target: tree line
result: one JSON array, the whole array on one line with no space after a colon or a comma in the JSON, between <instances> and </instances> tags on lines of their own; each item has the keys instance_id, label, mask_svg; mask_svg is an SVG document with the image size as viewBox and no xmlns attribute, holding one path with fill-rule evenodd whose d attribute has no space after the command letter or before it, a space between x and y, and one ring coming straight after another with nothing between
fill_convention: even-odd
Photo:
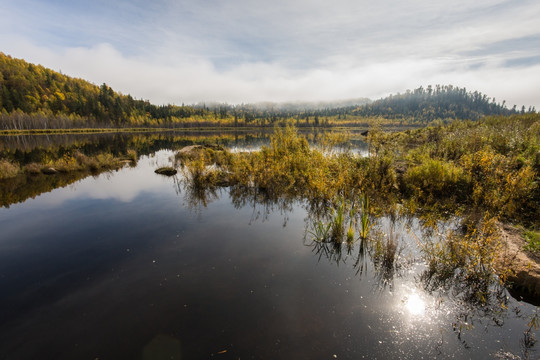
<instances>
[{"instance_id":1,"label":"tree line","mask_svg":"<svg viewBox=\"0 0 540 360\"><path fill-rule=\"evenodd\" d=\"M351 112L361 116L379 116L389 119L415 119L419 122L426 123L439 119L444 120L461 119L476 120L484 116L493 115L508 115L526 112L524 105L519 112L515 104L511 109L506 107L506 102L498 103L495 98L491 98L477 91L469 92L464 88L456 87L452 85L437 85L433 88L430 84L427 88L420 87L414 90L409 90L403 94L392 95L369 104L358 107ZM534 107L530 107L527 112L535 112Z\"/></svg>"},{"instance_id":2,"label":"tree line","mask_svg":"<svg viewBox=\"0 0 540 360\"><path fill-rule=\"evenodd\" d=\"M129 95L124 95L116 92L106 84L97 86L84 80L70 77L46 68L40 65L34 65L22 60L0 53L0 108L3 128L10 128L21 129L31 125L32 128L42 128L64 126L71 122L73 126L156 126L166 123L179 122L183 119L200 117L205 118L208 112L203 109L187 106L166 105L158 106L152 104L146 100L138 100Z\"/></svg>"},{"instance_id":3,"label":"tree line","mask_svg":"<svg viewBox=\"0 0 540 360\"><path fill-rule=\"evenodd\" d=\"M435 120L470 119L474 120L486 115L507 115L526 112L524 106L520 111L515 107L508 109L505 102L499 103L483 94L450 85L420 88L371 102L364 98L358 98L359 105L345 102L289 104L246 104L232 105L228 104L164 105L155 105L146 100L138 99L116 92L105 83L98 86L82 79L73 78L44 67L13 58L0 52L0 130L49 129L96 127L197 127L209 126L244 127L272 127L276 124L292 123L299 127L308 126L312 127L365 125L374 122L409 124L425 124ZM535 112L535 108L529 108L528 112Z\"/></svg>"}]
</instances>

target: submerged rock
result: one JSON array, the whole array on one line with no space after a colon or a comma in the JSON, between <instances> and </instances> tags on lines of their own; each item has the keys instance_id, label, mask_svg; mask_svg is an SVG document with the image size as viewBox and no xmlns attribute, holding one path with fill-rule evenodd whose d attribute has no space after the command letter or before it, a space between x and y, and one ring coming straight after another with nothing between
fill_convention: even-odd
<instances>
[{"instance_id":1,"label":"submerged rock","mask_svg":"<svg viewBox=\"0 0 540 360\"><path fill-rule=\"evenodd\" d=\"M45 168L41 169L41 171L43 174L50 175L57 174L58 172L59 171L51 167L48 168Z\"/></svg>"},{"instance_id":2,"label":"submerged rock","mask_svg":"<svg viewBox=\"0 0 540 360\"><path fill-rule=\"evenodd\" d=\"M177 174L177 170L172 167L161 167L157 169L154 172L161 175L170 176Z\"/></svg>"},{"instance_id":3,"label":"submerged rock","mask_svg":"<svg viewBox=\"0 0 540 360\"><path fill-rule=\"evenodd\" d=\"M225 150L222 145L214 144L206 144L204 145L191 145L183 147L182 149L178 151L178 154L182 156L189 156L196 155L200 152L204 150L222 151Z\"/></svg>"},{"instance_id":4,"label":"submerged rock","mask_svg":"<svg viewBox=\"0 0 540 360\"><path fill-rule=\"evenodd\" d=\"M179 150L179 154L185 154L183 155L192 154L196 152L197 152L203 148L201 145L189 145L191 146L186 146Z\"/></svg>"}]
</instances>

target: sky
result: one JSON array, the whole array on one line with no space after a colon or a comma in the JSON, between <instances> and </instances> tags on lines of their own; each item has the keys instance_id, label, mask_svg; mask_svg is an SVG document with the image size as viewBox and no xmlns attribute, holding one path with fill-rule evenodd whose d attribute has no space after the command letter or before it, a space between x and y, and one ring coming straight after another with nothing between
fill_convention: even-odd
<instances>
[{"instance_id":1,"label":"sky","mask_svg":"<svg viewBox=\"0 0 540 360\"><path fill-rule=\"evenodd\" d=\"M366 97L375 99L422 86L448 84L483 93L499 102L505 100L508 106L540 106L540 1L536 0L331 0L152 0L0 0L0 52L97 84L106 83L115 90L159 104L190 104L202 102L250 103L264 101L327 101Z\"/></svg>"}]
</instances>

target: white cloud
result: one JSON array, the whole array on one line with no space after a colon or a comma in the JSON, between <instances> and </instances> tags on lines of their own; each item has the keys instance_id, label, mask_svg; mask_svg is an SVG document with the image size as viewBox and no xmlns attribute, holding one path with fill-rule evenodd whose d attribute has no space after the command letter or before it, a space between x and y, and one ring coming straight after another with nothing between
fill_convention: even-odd
<instances>
[{"instance_id":1,"label":"white cloud","mask_svg":"<svg viewBox=\"0 0 540 360\"><path fill-rule=\"evenodd\" d=\"M7 5L8 23L0 26L1 51L99 84L106 82L116 90L157 103L190 103L202 101L221 101L233 103L258 101L325 100L366 96L374 98L423 85L440 83L466 87L471 90L478 90L511 104L540 106L540 100L533 95L540 93L540 87L533 80L539 78L538 64L509 67L508 60L539 56L540 26L537 20L540 13L540 5L533 1L513 2L499 0L443 2L414 0L398 2L388 0L377 2L343 0L331 2L301 0L293 2L283 0L261 3L243 0L201 2L197 1L120 2L109 6L103 1L96 1L91 12L76 1L62 13L62 6L24 0L25 9L32 5L45 14L45 22L39 22L40 15L29 10L31 22L20 27L21 5ZM528 38L538 42L528 47L517 44ZM489 51L490 46L502 42L498 52ZM47 33L47 26L54 28Z\"/></svg>"}]
</instances>

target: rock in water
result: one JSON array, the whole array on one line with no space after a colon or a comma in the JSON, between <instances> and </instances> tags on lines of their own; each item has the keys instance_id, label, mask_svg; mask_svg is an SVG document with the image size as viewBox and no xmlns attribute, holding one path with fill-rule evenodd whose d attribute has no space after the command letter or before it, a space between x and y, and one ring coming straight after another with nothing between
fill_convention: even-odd
<instances>
[{"instance_id":1,"label":"rock in water","mask_svg":"<svg viewBox=\"0 0 540 360\"><path fill-rule=\"evenodd\" d=\"M40 171L44 174L49 175L57 174L58 172L59 171L51 167L47 168L44 168Z\"/></svg>"},{"instance_id":2,"label":"rock in water","mask_svg":"<svg viewBox=\"0 0 540 360\"><path fill-rule=\"evenodd\" d=\"M168 176L172 176L176 174L177 174L177 170L172 167L162 167L155 170L155 173L162 175Z\"/></svg>"}]
</instances>

